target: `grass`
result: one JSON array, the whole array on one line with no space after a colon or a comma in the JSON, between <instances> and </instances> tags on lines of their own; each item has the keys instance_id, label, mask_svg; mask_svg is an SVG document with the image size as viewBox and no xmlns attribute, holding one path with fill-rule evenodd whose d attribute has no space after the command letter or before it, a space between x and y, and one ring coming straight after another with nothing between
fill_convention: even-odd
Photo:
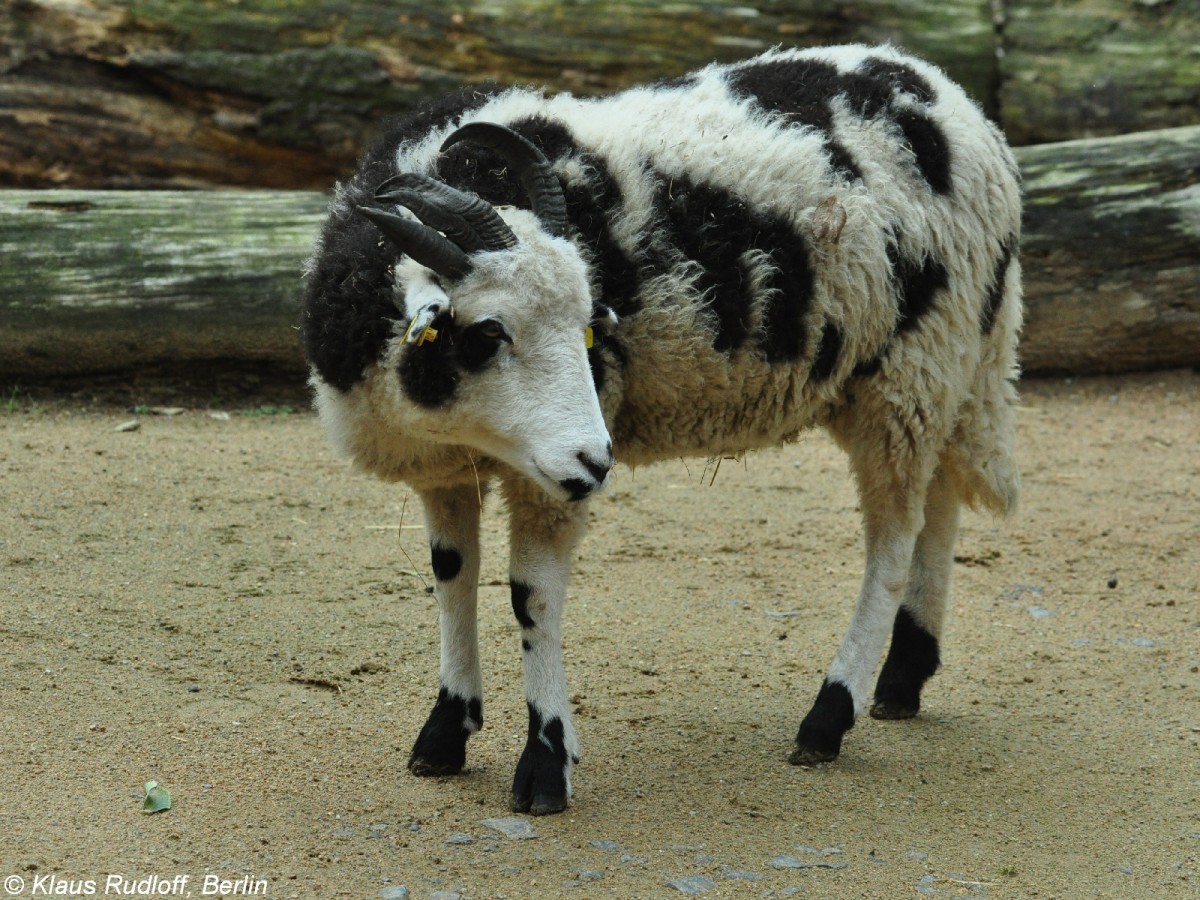
<instances>
[{"instance_id":1,"label":"grass","mask_svg":"<svg viewBox=\"0 0 1200 900\"><path fill-rule=\"evenodd\" d=\"M263 405L239 410L238 414L244 416L257 417L274 416L285 417L297 412L294 408L285 404L276 406L274 405Z\"/></svg>"}]
</instances>

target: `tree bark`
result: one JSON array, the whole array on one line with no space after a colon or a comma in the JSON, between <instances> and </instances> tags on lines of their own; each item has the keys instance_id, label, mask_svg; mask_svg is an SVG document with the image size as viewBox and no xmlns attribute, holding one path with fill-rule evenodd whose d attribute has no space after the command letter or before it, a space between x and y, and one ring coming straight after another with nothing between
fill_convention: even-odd
<instances>
[{"instance_id":1,"label":"tree bark","mask_svg":"<svg viewBox=\"0 0 1200 900\"><path fill-rule=\"evenodd\" d=\"M7 0L0 27L0 186L162 188L210 185L325 188L349 168L376 121L386 114L410 112L424 101L464 84L486 81L529 83L588 95L677 75L712 61L740 59L775 45L893 41L942 65L982 103L993 106L996 72L993 27L986 0L710 0L665 4L657 0L547 2L543 0L469 0L397 2L393 0L244 0L234 3L195 0Z\"/></svg>"},{"instance_id":2,"label":"tree bark","mask_svg":"<svg viewBox=\"0 0 1200 900\"><path fill-rule=\"evenodd\" d=\"M316 192L121 192L0 190L0 378L14 379L176 365L224 358L265 363L299 374L303 369L297 331L301 274L328 200ZM1022 353L1027 374L1123 372L1200 364L1200 127L1018 149L1026 186L1026 220L1022 250L1027 311Z\"/></svg>"},{"instance_id":3,"label":"tree bark","mask_svg":"<svg viewBox=\"0 0 1200 900\"><path fill-rule=\"evenodd\" d=\"M994 0L998 11L998 48L1000 52L998 115L1011 142L1021 145L1200 124L1200 0Z\"/></svg>"},{"instance_id":4,"label":"tree bark","mask_svg":"<svg viewBox=\"0 0 1200 900\"><path fill-rule=\"evenodd\" d=\"M1037 374L1121 372L1200 364L1200 126L1017 149L1017 154L1025 180L1026 202L1022 256L1025 275L1027 316L1022 351L1026 371Z\"/></svg>"}]
</instances>

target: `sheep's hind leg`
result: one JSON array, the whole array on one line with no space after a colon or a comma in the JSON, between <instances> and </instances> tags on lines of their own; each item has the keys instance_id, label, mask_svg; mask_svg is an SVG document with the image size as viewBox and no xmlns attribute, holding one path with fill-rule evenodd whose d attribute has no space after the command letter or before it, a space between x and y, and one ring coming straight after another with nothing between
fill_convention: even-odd
<instances>
[{"instance_id":1,"label":"sheep's hind leg","mask_svg":"<svg viewBox=\"0 0 1200 900\"><path fill-rule=\"evenodd\" d=\"M477 638L477 590L480 561L479 533L480 511L479 492L475 485L422 492L439 613L441 643L439 696L413 747L407 768L418 777L459 774L465 765L467 739L482 727L482 679Z\"/></svg>"},{"instance_id":2,"label":"sheep's hind leg","mask_svg":"<svg viewBox=\"0 0 1200 900\"><path fill-rule=\"evenodd\" d=\"M858 459L855 466L859 480L866 541L866 562L864 578L852 621L813 705L800 725L790 762L805 765L834 760L840 752L843 736L853 725L858 714L866 707L872 678L900 606L922 519L924 485L928 475L903 487L890 481L880 485L877 474L882 468L869 466L869 460Z\"/></svg>"},{"instance_id":3,"label":"sheep's hind leg","mask_svg":"<svg viewBox=\"0 0 1200 900\"><path fill-rule=\"evenodd\" d=\"M895 618L890 648L876 685L870 715L877 719L903 719L915 717L920 709L920 693L924 684L935 672L940 665L939 644L949 593L960 504L949 478L938 472L934 477L927 494L925 505L924 526L917 540L901 607Z\"/></svg>"},{"instance_id":4,"label":"sheep's hind leg","mask_svg":"<svg viewBox=\"0 0 1200 900\"><path fill-rule=\"evenodd\" d=\"M525 694L529 716L527 741L515 771L511 800L512 810L537 815L559 812L566 808L571 794L571 770L579 755L579 746L571 719L561 647L561 621L571 560L586 523L586 501L563 506L552 501L532 484L505 484L510 511L510 573L512 610L521 628Z\"/></svg>"}]
</instances>

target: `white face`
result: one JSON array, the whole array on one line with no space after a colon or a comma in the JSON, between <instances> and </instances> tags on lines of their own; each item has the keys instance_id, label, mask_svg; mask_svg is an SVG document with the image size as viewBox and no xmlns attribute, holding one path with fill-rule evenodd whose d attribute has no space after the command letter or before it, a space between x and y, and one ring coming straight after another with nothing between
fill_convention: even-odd
<instances>
[{"instance_id":1,"label":"white face","mask_svg":"<svg viewBox=\"0 0 1200 900\"><path fill-rule=\"evenodd\" d=\"M528 215L516 210L504 210L521 242L512 250L476 254L474 270L460 282L443 288L427 269L407 260L398 271L407 317L414 324L400 348L395 367L403 399L414 407L403 417L429 441L467 445L518 470L559 499L579 500L603 484L612 465L611 443L595 390L584 337L593 310L584 266L573 246L565 240L546 237Z\"/></svg>"}]
</instances>

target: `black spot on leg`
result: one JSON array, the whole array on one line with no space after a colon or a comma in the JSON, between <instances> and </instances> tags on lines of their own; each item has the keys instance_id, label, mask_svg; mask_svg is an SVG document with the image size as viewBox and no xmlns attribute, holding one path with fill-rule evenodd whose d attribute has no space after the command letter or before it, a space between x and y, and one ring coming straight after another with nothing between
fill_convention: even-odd
<instances>
[{"instance_id":1,"label":"black spot on leg","mask_svg":"<svg viewBox=\"0 0 1200 900\"><path fill-rule=\"evenodd\" d=\"M1002 248L993 273L992 281L985 299L984 307L981 312L981 331L984 336L990 335L994 327L997 316L1004 299L1007 273L1012 262L1015 240L1009 240Z\"/></svg>"},{"instance_id":2,"label":"black spot on leg","mask_svg":"<svg viewBox=\"0 0 1200 900\"><path fill-rule=\"evenodd\" d=\"M528 704L529 728L527 742L517 767L512 788L511 807L515 812L528 812L536 816L559 812L566 808L569 801L567 779L568 754L565 745L565 731L562 721L556 717L545 720L533 704Z\"/></svg>"},{"instance_id":3,"label":"black spot on leg","mask_svg":"<svg viewBox=\"0 0 1200 900\"><path fill-rule=\"evenodd\" d=\"M526 584L513 580L510 584L512 609L515 617L522 628L529 629L534 628L536 624L528 612L527 606L532 593L532 588Z\"/></svg>"},{"instance_id":4,"label":"black spot on leg","mask_svg":"<svg viewBox=\"0 0 1200 900\"><path fill-rule=\"evenodd\" d=\"M806 765L831 761L838 756L844 734L854 725L854 706L852 697L846 685L825 679L813 706L802 722L796 738L796 748L789 759L793 764Z\"/></svg>"},{"instance_id":5,"label":"black spot on leg","mask_svg":"<svg viewBox=\"0 0 1200 900\"><path fill-rule=\"evenodd\" d=\"M409 771L418 776L447 775L457 774L464 767L467 740L471 733L483 725L482 706L480 698L465 699L451 694L442 686L434 707L414 744L408 764Z\"/></svg>"},{"instance_id":6,"label":"black spot on leg","mask_svg":"<svg viewBox=\"0 0 1200 900\"><path fill-rule=\"evenodd\" d=\"M522 639L522 648L525 653L529 653L532 649L532 645L530 641L526 639Z\"/></svg>"},{"instance_id":7,"label":"black spot on leg","mask_svg":"<svg viewBox=\"0 0 1200 900\"><path fill-rule=\"evenodd\" d=\"M431 562L434 575L440 581L449 581L455 578L460 572L463 561L462 556L457 550L434 543L431 547Z\"/></svg>"},{"instance_id":8,"label":"black spot on leg","mask_svg":"<svg viewBox=\"0 0 1200 900\"><path fill-rule=\"evenodd\" d=\"M890 649L876 685L873 705L870 711L871 716L878 719L903 719L915 717L920 709L920 692L924 684L935 672L940 664L938 639L917 623L908 610L902 607L896 615Z\"/></svg>"}]
</instances>

